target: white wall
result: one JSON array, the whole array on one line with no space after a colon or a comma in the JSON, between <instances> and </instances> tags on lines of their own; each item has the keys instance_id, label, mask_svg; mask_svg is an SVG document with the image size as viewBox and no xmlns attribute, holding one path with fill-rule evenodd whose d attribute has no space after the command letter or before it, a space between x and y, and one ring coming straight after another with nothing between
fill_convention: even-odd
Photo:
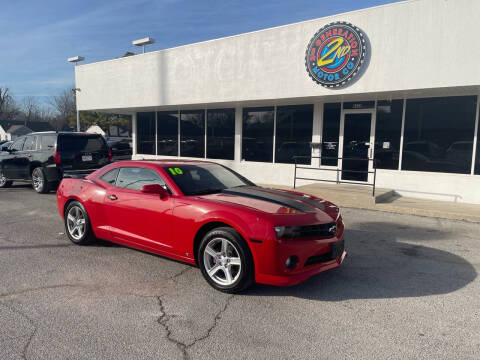
<instances>
[{"instance_id":1,"label":"white wall","mask_svg":"<svg viewBox=\"0 0 480 360\"><path fill-rule=\"evenodd\" d=\"M392 189L403 196L464 203L473 203L480 204L480 176L457 174L407 171L377 170L377 187Z\"/></svg>"},{"instance_id":2,"label":"white wall","mask_svg":"<svg viewBox=\"0 0 480 360\"><path fill-rule=\"evenodd\" d=\"M311 97L449 87L480 86L480 47L478 43L478 15L480 11L480 0L413 0L348 13L210 41L118 59L83 65L76 67L76 86L82 90L78 94L79 110L120 109L177 105ZM305 70L304 61L306 47L312 37L319 28L333 21L348 21L363 29L371 42L371 61L363 76L351 86L340 90L326 89L312 81Z\"/></svg>"},{"instance_id":3,"label":"white wall","mask_svg":"<svg viewBox=\"0 0 480 360\"><path fill-rule=\"evenodd\" d=\"M11 139L11 135L4 130L2 126L0 126L0 141L10 141Z\"/></svg>"}]
</instances>

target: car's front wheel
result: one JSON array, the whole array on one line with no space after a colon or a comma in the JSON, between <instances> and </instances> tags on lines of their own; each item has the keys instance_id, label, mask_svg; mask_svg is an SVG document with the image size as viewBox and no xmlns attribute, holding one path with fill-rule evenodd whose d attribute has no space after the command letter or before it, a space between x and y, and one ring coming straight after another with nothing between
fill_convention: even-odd
<instances>
[{"instance_id":1,"label":"car's front wheel","mask_svg":"<svg viewBox=\"0 0 480 360\"><path fill-rule=\"evenodd\" d=\"M2 171L0 169L0 188L6 188L11 186L12 185L12 181L7 180L7 179L4 175Z\"/></svg>"},{"instance_id":2,"label":"car's front wheel","mask_svg":"<svg viewBox=\"0 0 480 360\"><path fill-rule=\"evenodd\" d=\"M212 230L205 235L200 244L198 256L198 263L204 277L211 286L218 290L229 293L234 293L242 291L251 285L254 280L254 264L253 259L247 244L237 231L231 228L225 227L220 227Z\"/></svg>"},{"instance_id":3,"label":"car's front wheel","mask_svg":"<svg viewBox=\"0 0 480 360\"><path fill-rule=\"evenodd\" d=\"M65 228L67 235L72 242L78 245L86 245L90 244L95 241L95 237L92 229L88 214L84 206L80 202L76 201L71 201L68 205L65 211L64 221L65 223Z\"/></svg>"}]
</instances>

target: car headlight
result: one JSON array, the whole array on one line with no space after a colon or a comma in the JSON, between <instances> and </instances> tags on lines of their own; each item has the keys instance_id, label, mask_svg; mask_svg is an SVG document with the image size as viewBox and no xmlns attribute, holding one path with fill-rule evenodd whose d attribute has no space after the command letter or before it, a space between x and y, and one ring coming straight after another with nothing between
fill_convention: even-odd
<instances>
[{"instance_id":1,"label":"car headlight","mask_svg":"<svg viewBox=\"0 0 480 360\"><path fill-rule=\"evenodd\" d=\"M284 236L286 227L284 226L277 226L275 227L274 228L275 232L277 236L277 238L283 238Z\"/></svg>"},{"instance_id":2,"label":"car headlight","mask_svg":"<svg viewBox=\"0 0 480 360\"><path fill-rule=\"evenodd\" d=\"M335 236L337 232L337 223L335 222L322 224L301 226L275 226L274 228L277 238L277 239L288 238L326 238Z\"/></svg>"}]
</instances>

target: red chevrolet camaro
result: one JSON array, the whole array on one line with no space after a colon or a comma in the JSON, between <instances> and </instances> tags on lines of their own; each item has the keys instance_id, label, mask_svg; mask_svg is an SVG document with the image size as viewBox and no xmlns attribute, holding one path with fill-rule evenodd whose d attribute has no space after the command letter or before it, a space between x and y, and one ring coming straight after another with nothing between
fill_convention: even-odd
<instances>
[{"instance_id":1,"label":"red chevrolet camaro","mask_svg":"<svg viewBox=\"0 0 480 360\"><path fill-rule=\"evenodd\" d=\"M64 178L57 191L58 210L65 223L66 232L71 241L80 245L88 244L99 238L154 253L199 266L203 275L211 286L225 292L239 292L255 282L276 285L291 285L299 283L316 274L340 266L346 255L343 238L344 226L338 207L327 201L310 195L292 191L258 187L242 176L219 164L200 161L161 160L157 161L121 161L106 166L83 178Z\"/></svg>"}]
</instances>

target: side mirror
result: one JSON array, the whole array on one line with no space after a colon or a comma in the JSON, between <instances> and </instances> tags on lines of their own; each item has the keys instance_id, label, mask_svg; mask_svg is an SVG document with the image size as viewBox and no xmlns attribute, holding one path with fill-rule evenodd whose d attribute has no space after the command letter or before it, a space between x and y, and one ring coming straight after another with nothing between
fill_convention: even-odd
<instances>
[{"instance_id":1,"label":"side mirror","mask_svg":"<svg viewBox=\"0 0 480 360\"><path fill-rule=\"evenodd\" d=\"M161 185L157 184L150 184L148 185L144 185L141 189L142 192L145 193L153 194L157 194L159 195L161 199L168 197L169 195L168 191L164 189Z\"/></svg>"}]
</instances>

